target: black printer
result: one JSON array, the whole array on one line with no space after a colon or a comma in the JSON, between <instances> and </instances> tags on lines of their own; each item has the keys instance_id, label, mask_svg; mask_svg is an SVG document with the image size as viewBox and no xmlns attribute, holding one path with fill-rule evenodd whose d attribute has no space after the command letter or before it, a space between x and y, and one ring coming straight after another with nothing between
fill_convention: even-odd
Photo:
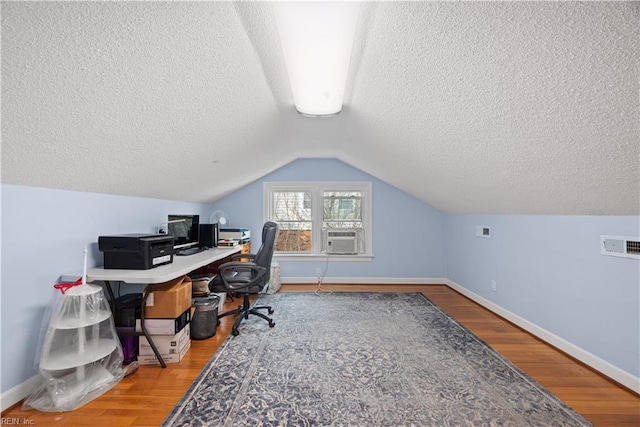
<instances>
[{"instance_id":1,"label":"black printer","mask_svg":"<svg viewBox=\"0 0 640 427\"><path fill-rule=\"evenodd\" d=\"M174 252L173 247L174 241L174 237L170 235L156 234L122 234L124 235L100 236L98 240L99 250L104 253L104 269L111 269L147 270L162 265L172 263Z\"/></svg>"}]
</instances>

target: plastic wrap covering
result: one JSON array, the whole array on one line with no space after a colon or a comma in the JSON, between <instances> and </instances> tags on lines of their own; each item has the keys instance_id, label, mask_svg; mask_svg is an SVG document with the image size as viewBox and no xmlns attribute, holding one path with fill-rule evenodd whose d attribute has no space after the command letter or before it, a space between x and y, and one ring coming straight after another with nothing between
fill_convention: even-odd
<instances>
[{"instance_id":1,"label":"plastic wrap covering","mask_svg":"<svg viewBox=\"0 0 640 427\"><path fill-rule=\"evenodd\" d=\"M281 287L281 283L280 270L279 263L275 262L271 262L271 269L270 278L267 284L260 293L268 294L272 294L278 292Z\"/></svg>"},{"instance_id":2,"label":"plastic wrap covering","mask_svg":"<svg viewBox=\"0 0 640 427\"><path fill-rule=\"evenodd\" d=\"M41 375L43 381L25 401L22 408L32 408L43 411L59 412L73 410L98 397L118 383L124 375L122 349L115 328L109 305L105 298L101 287L87 284L81 284L59 291L51 304L53 308L40 348L40 354L37 368Z\"/></svg>"}]
</instances>

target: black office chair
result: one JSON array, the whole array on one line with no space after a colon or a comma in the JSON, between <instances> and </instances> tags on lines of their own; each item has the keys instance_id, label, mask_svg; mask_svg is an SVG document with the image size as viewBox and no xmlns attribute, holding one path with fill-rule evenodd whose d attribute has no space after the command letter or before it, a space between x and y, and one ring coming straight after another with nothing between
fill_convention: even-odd
<instances>
[{"instance_id":1,"label":"black office chair","mask_svg":"<svg viewBox=\"0 0 640 427\"><path fill-rule=\"evenodd\" d=\"M270 279L271 265L277 231L277 224L269 221L264 224L262 232L262 243L258 251L254 254L242 254L234 255L229 262L219 266L219 274L212 282L210 289L219 289L219 285L223 283L226 293L243 294L243 304L236 309L220 314L217 319L230 315L237 314L238 316L232 328L232 333L235 337L239 334L238 327L243 319L248 319L250 314L258 316L268 321L270 327L275 327L275 322L259 310L267 310L268 314L273 314L273 309L269 306L250 306L249 295L260 293ZM249 262L239 262L233 260L242 258L249 259Z\"/></svg>"}]
</instances>

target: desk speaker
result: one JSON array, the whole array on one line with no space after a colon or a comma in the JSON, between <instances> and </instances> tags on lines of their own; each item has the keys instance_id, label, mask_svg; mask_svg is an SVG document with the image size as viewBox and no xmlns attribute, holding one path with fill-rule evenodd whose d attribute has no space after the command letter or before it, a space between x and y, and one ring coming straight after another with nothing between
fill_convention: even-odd
<instances>
[{"instance_id":1,"label":"desk speaker","mask_svg":"<svg viewBox=\"0 0 640 427\"><path fill-rule=\"evenodd\" d=\"M199 224L199 247L218 247L219 232L217 223L213 224Z\"/></svg>"}]
</instances>

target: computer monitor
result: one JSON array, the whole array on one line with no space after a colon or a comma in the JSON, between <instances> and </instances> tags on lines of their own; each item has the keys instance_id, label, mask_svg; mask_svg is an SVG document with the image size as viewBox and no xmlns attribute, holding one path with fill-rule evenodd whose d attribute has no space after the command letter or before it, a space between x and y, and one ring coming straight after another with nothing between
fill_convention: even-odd
<instances>
[{"instance_id":1,"label":"computer monitor","mask_svg":"<svg viewBox=\"0 0 640 427\"><path fill-rule=\"evenodd\" d=\"M184 215L168 214L168 230L170 235L174 236L174 249L183 249L198 245L199 241L199 215Z\"/></svg>"}]
</instances>

